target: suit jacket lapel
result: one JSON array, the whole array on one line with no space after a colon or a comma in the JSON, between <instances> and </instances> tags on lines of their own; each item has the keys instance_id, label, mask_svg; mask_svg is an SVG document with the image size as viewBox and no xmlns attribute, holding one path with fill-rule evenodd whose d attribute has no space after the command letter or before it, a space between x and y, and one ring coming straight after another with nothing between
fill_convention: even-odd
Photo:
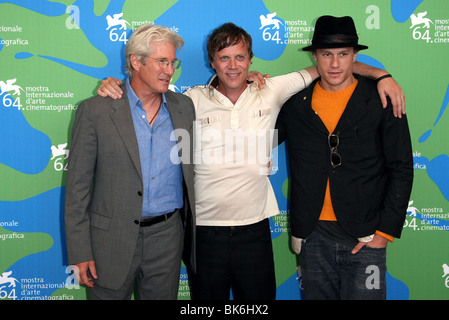
<instances>
[{"instance_id":1,"label":"suit jacket lapel","mask_svg":"<svg viewBox=\"0 0 449 320\"><path fill-rule=\"evenodd\" d=\"M346 128L350 127L362 117L365 113L367 102L370 98L370 94L367 89L365 79L360 78L356 77L359 81L356 88L349 101L336 127L335 132L339 131L340 132L344 131Z\"/></svg>"},{"instance_id":2,"label":"suit jacket lapel","mask_svg":"<svg viewBox=\"0 0 449 320\"><path fill-rule=\"evenodd\" d=\"M303 103L302 104L303 112L305 113L306 117L311 124L312 125L321 131L323 131L327 136L328 132L328 131L325 125L317 113L313 110L312 106L312 102L313 90L315 86L315 84L320 80L318 79L317 79L306 89L302 92L304 93L302 97L301 98Z\"/></svg>"},{"instance_id":3,"label":"suit jacket lapel","mask_svg":"<svg viewBox=\"0 0 449 320\"><path fill-rule=\"evenodd\" d=\"M366 105L371 95L367 88L366 80L355 75L359 82L344 111L338 123L334 132L341 132L355 123L365 112ZM315 85L320 79L318 78L306 89L303 92L302 98L304 103L302 104L303 110L301 111L306 113L306 117L313 126L327 134L329 133L326 127L319 116L315 112L312 108L312 101L313 89Z\"/></svg>"},{"instance_id":4,"label":"suit jacket lapel","mask_svg":"<svg viewBox=\"0 0 449 320\"><path fill-rule=\"evenodd\" d=\"M167 107L169 111L173 126L175 130L177 129L184 128L184 129L188 128L186 124L182 115L182 110L178 105L174 97L170 91L169 91L165 93L165 95L167 103Z\"/></svg>"},{"instance_id":5,"label":"suit jacket lapel","mask_svg":"<svg viewBox=\"0 0 449 320\"><path fill-rule=\"evenodd\" d=\"M178 149L183 170L184 176L186 183L192 182L191 177L189 177L188 173L190 169L187 167L193 164L193 153L192 149L193 143L193 120L192 116L187 114L182 114L186 109L182 107L179 103L180 103L174 94L170 91L165 93L167 105L171 118L177 143L178 143ZM187 131L188 137L182 135ZM190 141L183 140L187 138ZM183 145L179 145L180 141Z\"/></svg>"},{"instance_id":6,"label":"suit jacket lapel","mask_svg":"<svg viewBox=\"0 0 449 320\"><path fill-rule=\"evenodd\" d=\"M139 151L137 139L134 127L130 108L129 103L126 92L126 87L124 86L122 87L123 93L122 98L113 102L113 107L115 110L115 112L111 114L112 119L115 124L118 131L138 172L141 179L142 179L142 175L141 168Z\"/></svg>"}]
</instances>

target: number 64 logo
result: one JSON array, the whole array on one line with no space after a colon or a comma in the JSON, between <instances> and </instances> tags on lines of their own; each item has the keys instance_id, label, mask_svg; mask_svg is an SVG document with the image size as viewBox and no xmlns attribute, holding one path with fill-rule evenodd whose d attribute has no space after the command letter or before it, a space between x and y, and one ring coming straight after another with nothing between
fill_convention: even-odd
<instances>
[{"instance_id":1,"label":"number 64 logo","mask_svg":"<svg viewBox=\"0 0 449 320\"><path fill-rule=\"evenodd\" d=\"M128 40L126 31L127 29L127 25L131 26L130 25L126 20L122 20L123 13L120 13L112 15L107 15L106 18L108 26L106 29L107 30L111 29L109 33L109 39L114 42L117 41L121 41L125 43L123 44L126 44ZM119 30L124 30L120 32Z\"/></svg>"}]
</instances>

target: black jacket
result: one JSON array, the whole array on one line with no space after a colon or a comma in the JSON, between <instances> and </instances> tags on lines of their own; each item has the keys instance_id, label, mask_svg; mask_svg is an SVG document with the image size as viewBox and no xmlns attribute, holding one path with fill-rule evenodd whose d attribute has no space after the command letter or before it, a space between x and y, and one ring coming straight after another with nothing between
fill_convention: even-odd
<instances>
[{"instance_id":1,"label":"black jacket","mask_svg":"<svg viewBox=\"0 0 449 320\"><path fill-rule=\"evenodd\" d=\"M342 115L334 132L339 135L338 152L341 156L341 165L333 169L330 162L330 148L327 141L329 133L324 124L311 107L313 89L317 80L309 87L290 98L284 105L278 117L276 126L279 134L279 143L287 139L287 147L291 177L290 204L291 232L294 237L306 238L313 230L319 218L323 204L328 178L330 185L331 199L338 222L345 231L357 238L371 235L377 230L398 238L401 234L413 182L413 162L410 135L406 117L394 118L391 102L386 109L382 108L375 81L356 75L359 82Z\"/></svg>"}]
</instances>

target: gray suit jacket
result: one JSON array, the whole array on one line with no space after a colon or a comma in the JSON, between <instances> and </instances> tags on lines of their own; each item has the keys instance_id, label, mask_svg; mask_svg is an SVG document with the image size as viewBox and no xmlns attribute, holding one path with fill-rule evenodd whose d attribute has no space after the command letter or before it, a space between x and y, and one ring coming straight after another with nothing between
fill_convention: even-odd
<instances>
[{"instance_id":1,"label":"gray suit jacket","mask_svg":"<svg viewBox=\"0 0 449 320\"><path fill-rule=\"evenodd\" d=\"M99 277L97 283L106 288L117 289L123 284L133 256L139 230L143 197L143 184L138 145L125 86L123 97L117 100L97 96L83 101L78 107L73 127L65 195L65 223L68 265L94 259ZM180 152L184 182L185 207L181 210L184 224L186 228L186 239L184 261L189 268L195 269L194 251L195 227L195 205L193 183L193 123L196 116L192 100L184 95L168 91L165 95L169 111L178 141Z\"/></svg>"}]
</instances>

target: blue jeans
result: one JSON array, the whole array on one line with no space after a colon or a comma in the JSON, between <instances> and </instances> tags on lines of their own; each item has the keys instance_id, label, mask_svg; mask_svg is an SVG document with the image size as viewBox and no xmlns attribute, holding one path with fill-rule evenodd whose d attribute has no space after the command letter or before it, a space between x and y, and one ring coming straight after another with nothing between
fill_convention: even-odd
<instances>
[{"instance_id":1,"label":"blue jeans","mask_svg":"<svg viewBox=\"0 0 449 320\"><path fill-rule=\"evenodd\" d=\"M318 299L336 300L338 299L345 300L372 299L382 300L386 300L386 248L372 248L365 246L356 254L351 253L353 247L341 244L331 240L314 231L308 238L303 241L300 257L301 271L303 279L304 293L305 300Z\"/></svg>"}]
</instances>

